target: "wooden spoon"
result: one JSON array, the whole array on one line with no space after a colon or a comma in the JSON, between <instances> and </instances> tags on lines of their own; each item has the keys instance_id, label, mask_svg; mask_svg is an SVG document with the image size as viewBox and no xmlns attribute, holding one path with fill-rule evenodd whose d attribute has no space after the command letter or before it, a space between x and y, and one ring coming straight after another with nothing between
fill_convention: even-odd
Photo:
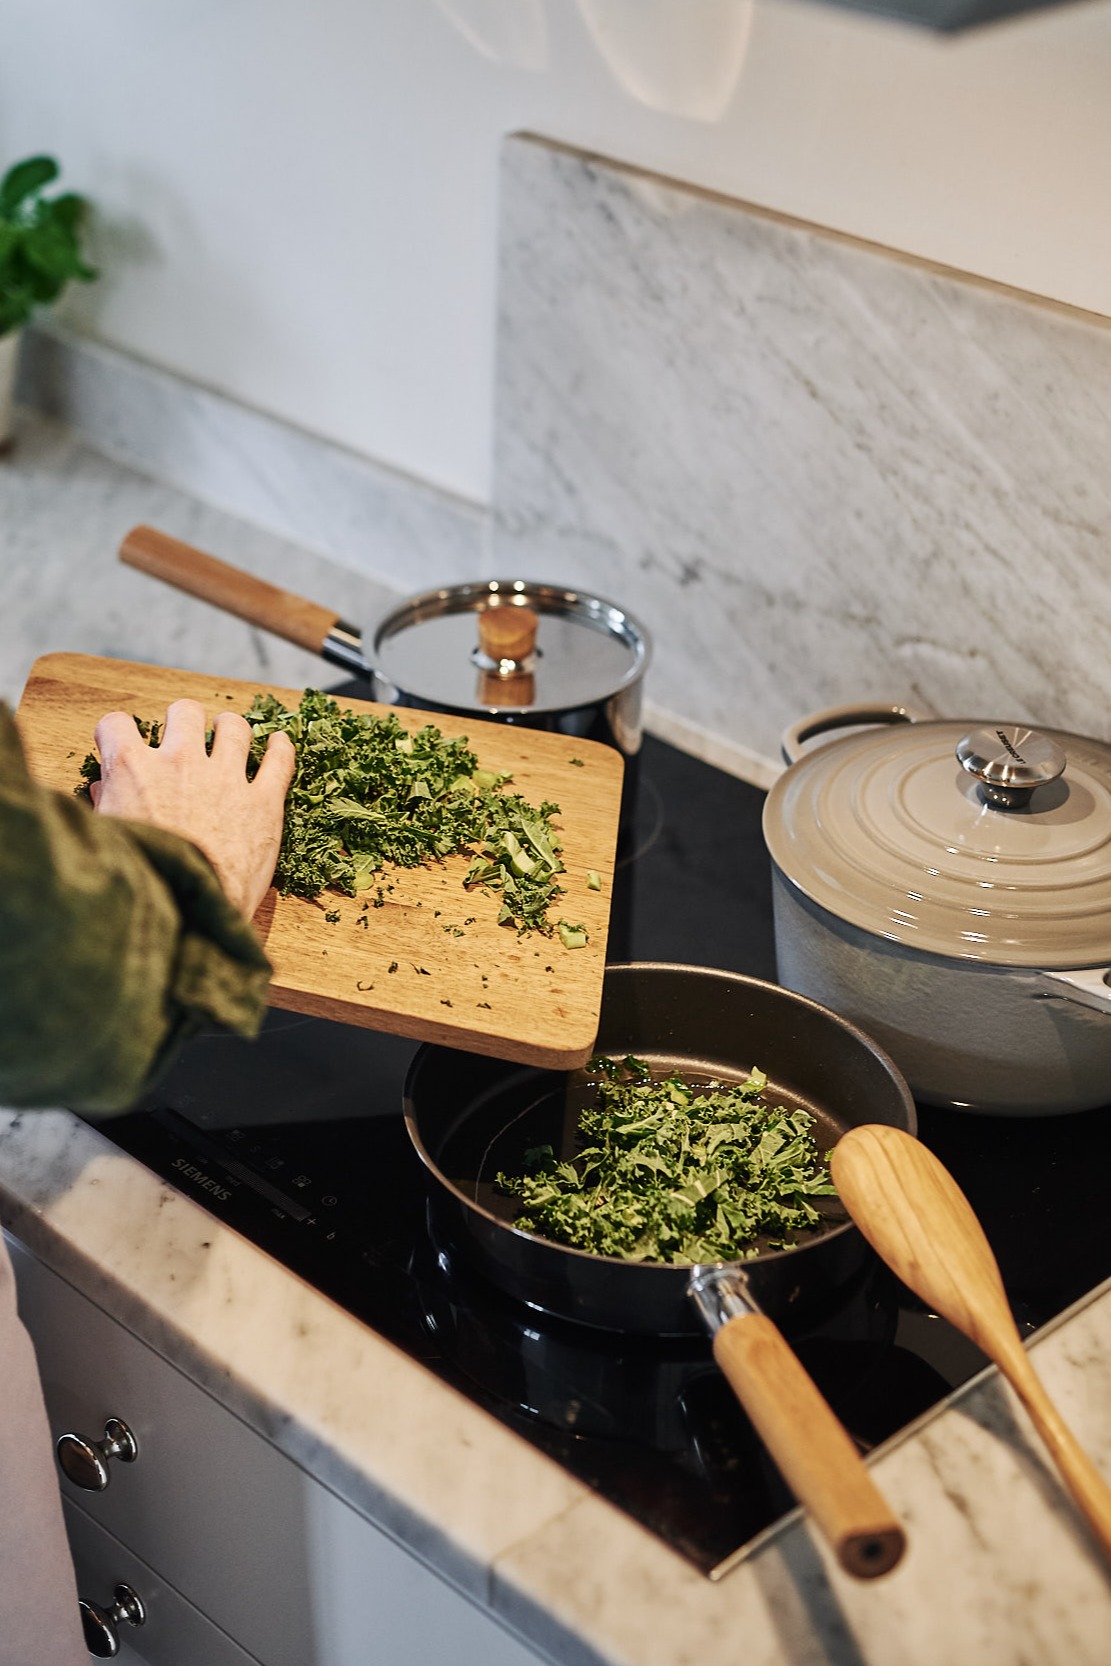
<instances>
[{"instance_id":1,"label":"wooden spoon","mask_svg":"<svg viewBox=\"0 0 1111 1666\"><path fill-rule=\"evenodd\" d=\"M839 1195L859 1229L894 1273L935 1311L972 1339L998 1367L1020 1398L1105 1554L1111 1559L1111 1489L1064 1422L1033 1369L1014 1322L997 1263L974 1211L948 1171L923 1144L900 1130L885 1125L864 1125L848 1130L831 1153L831 1173Z\"/></svg>"}]
</instances>

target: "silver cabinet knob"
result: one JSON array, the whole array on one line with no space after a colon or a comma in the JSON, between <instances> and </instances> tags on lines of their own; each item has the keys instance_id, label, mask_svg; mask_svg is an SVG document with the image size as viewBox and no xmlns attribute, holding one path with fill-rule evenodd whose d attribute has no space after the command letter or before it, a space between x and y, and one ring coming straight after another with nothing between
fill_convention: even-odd
<instances>
[{"instance_id":1,"label":"silver cabinet knob","mask_svg":"<svg viewBox=\"0 0 1111 1666\"><path fill-rule=\"evenodd\" d=\"M1036 789L1057 779L1063 774L1067 761L1064 750L1050 738L1018 724L976 730L963 737L956 749L956 755L963 768L979 780L982 797L996 809L1020 809L1028 803Z\"/></svg>"},{"instance_id":2,"label":"silver cabinet knob","mask_svg":"<svg viewBox=\"0 0 1111 1666\"><path fill-rule=\"evenodd\" d=\"M122 1583L115 1586L113 1607L105 1609L82 1598L79 1605L84 1634L84 1640L89 1653L98 1658L114 1658L120 1652L119 1624L126 1623L137 1628L145 1623L146 1611L141 1599L131 1587Z\"/></svg>"},{"instance_id":3,"label":"silver cabinet knob","mask_svg":"<svg viewBox=\"0 0 1111 1666\"><path fill-rule=\"evenodd\" d=\"M117 1458L123 1462L133 1462L138 1456L138 1444L130 1429L121 1419L110 1418L106 1421L103 1441L94 1442L76 1433L63 1433L56 1442L56 1454L64 1473L76 1485L89 1491L103 1491L108 1487L111 1477L108 1466L110 1459Z\"/></svg>"}]
</instances>

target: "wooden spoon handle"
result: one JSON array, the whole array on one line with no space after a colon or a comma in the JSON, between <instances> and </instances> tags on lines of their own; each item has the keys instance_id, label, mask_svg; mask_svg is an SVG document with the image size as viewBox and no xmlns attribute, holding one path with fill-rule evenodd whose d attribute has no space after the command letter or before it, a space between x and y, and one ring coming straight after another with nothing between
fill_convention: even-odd
<instances>
[{"instance_id":1,"label":"wooden spoon handle","mask_svg":"<svg viewBox=\"0 0 1111 1666\"><path fill-rule=\"evenodd\" d=\"M263 581L154 528L140 524L125 535L118 552L121 561L309 651L319 654L328 635L340 621L339 615L315 603Z\"/></svg>"},{"instance_id":2,"label":"wooden spoon handle","mask_svg":"<svg viewBox=\"0 0 1111 1666\"><path fill-rule=\"evenodd\" d=\"M992 1357L1019 1397L1047 1448L1073 1498L1106 1556L1111 1560L1111 1488L1065 1422L1041 1381L1016 1334L1014 1349L993 1353Z\"/></svg>"},{"instance_id":3,"label":"wooden spoon handle","mask_svg":"<svg viewBox=\"0 0 1111 1666\"><path fill-rule=\"evenodd\" d=\"M889 1571L902 1558L906 1535L875 1484L854 1443L772 1321L762 1314L753 1313L731 1319L714 1334L713 1351L717 1362L797 1499L806 1506L847 1572L859 1578L874 1578Z\"/></svg>"},{"instance_id":4,"label":"wooden spoon handle","mask_svg":"<svg viewBox=\"0 0 1111 1666\"><path fill-rule=\"evenodd\" d=\"M1021 1399L1075 1500L1106 1554L1111 1558L1111 1489L1066 1425L1035 1372L1014 1323L997 1263L974 1211L948 1171L925 1146L902 1131L881 1124L851 1128L832 1151L831 1174L841 1199L858 1227L892 1271L930 1307L971 1338L998 1367Z\"/></svg>"}]
</instances>

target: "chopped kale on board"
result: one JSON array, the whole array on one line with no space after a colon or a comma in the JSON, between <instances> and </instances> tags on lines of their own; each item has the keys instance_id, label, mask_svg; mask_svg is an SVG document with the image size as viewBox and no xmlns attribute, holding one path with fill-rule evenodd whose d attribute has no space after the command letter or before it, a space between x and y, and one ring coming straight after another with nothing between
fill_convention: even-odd
<instances>
[{"instance_id":1,"label":"chopped kale on board","mask_svg":"<svg viewBox=\"0 0 1111 1666\"><path fill-rule=\"evenodd\" d=\"M578 1128L582 1146L572 1162L559 1162L549 1145L526 1154L527 1175L497 1174L496 1186L521 1200L516 1226L562 1244L623 1259L689 1265L751 1258L762 1248L783 1248L824 1222L812 1199L836 1195L825 1158L813 1137L814 1117L803 1107L788 1109L764 1101L765 1075L755 1069L743 1085L693 1084L674 1074L655 1080L644 1060L597 1058L586 1069L596 1079L594 1100L582 1111Z\"/></svg>"},{"instance_id":2,"label":"chopped kale on board","mask_svg":"<svg viewBox=\"0 0 1111 1666\"><path fill-rule=\"evenodd\" d=\"M557 927L547 919L549 906L564 894L557 876L564 872L554 821L560 806L546 801L537 808L505 788L511 777L481 769L465 738L448 739L433 725L407 731L393 713L380 717L352 712L318 690L306 690L296 711L288 709L273 695L258 695L245 715L253 730L250 773L259 765L268 736L279 728L289 735L297 751L296 770L287 800L282 843L274 879L279 893L312 899L329 889L351 896L376 886L375 906L382 906L381 872L387 865L409 868L431 864L458 853L472 857L462 883L469 889L488 889L500 896L499 922L552 937ZM81 768L83 792L100 773L98 759L90 756ZM159 726L136 719L143 736L157 746Z\"/></svg>"}]
</instances>

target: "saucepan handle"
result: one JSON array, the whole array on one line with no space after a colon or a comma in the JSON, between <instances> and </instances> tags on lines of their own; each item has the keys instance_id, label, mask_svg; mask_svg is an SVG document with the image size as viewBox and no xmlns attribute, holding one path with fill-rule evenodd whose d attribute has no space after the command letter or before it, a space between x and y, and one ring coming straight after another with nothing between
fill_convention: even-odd
<instances>
[{"instance_id":1,"label":"saucepan handle","mask_svg":"<svg viewBox=\"0 0 1111 1666\"><path fill-rule=\"evenodd\" d=\"M154 528L141 525L126 533L119 550L120 561L314 653L323 653L330 634L343 624L336 612L262 580Z\"/></svg>"},{"instance_id":2,"label":"saucepan handle","mask_svg":"<svg viewBox=\"0 0 1111 1666\"><path fill-rule=\"evenodd\" d=\"M858 1578L874 1578L891 1570L903 1556L905 1533L881 1494L854 1443L774 1323L743 1294L743 1282L732 1269L701 1269L692 1277L691 1294L713 1335L714 1357L790 1489L813 1517L846 1572Z\"/></svg>"},{"instance_id":3,"label":"saucepan handle","mask_svg":"<svg viewBox=\"0 0 1111 1666\"><path fill-rule=\"evenodd\" d=\"M787 728L781 736L781 752L786 764L794 764L802 754L805 743L819 735L843 729L872 725L895 725L930 720L931 713L904 702L865 701L840 705L812 713Z\"/></svg>"}]
</instances>

